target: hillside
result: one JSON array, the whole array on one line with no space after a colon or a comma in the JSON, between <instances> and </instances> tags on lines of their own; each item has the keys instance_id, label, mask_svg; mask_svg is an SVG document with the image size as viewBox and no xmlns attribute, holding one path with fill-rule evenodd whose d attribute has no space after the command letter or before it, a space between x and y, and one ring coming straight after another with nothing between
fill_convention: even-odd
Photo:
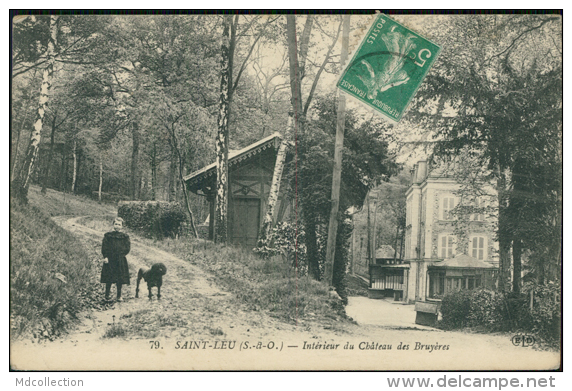
<instances>
[{"instance_id":1,"label":"hillside","mask_svg":"<svg viewBox=\"0 0 572 391\"><path fill-rule=\"evenodd\" d=\"M68 330L77 323L80 312L87 309L95 308L100 300L100 288L97 282L96 250L84 247L75 236L58 226L49 216L58 214L58 210L67 214L80 213L94 206L77 198L69 199L66 203L60 202L60 194L50 191L46 197L40 196L37 187L30 190L30 205L24 205L12 200L10 206L10 303L11 311L10 322L11 338L17 338L26 336L38 339L53 339Z\"/></svg>"}]
</instances>

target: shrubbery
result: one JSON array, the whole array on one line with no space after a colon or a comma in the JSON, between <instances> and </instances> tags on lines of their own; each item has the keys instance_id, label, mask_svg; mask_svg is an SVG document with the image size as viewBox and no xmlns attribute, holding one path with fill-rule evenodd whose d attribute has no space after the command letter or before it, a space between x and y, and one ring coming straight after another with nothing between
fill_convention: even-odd
<instances>
[{"instance_id":1,"label":"shrubbery","mask_svg":"<svg viewBox=\"0 0 572 391\"><path fill-rule=\"evenodd\" d=\"M553 338L550 340L558 343L561 331L561 285L550 281L548 284L540 285L531 285L523 287L525 292L533 291L534 303L533 308L530 312L532 327L532 332L547 338Z\"/></svg>"},{"instance_id":2,"label":"shrubbery","mask_svg":"<svg viewBox=\"0 0 572 391\"><path fill-rule=\"evenodd\" d=\"M545 285L534 285L524 286L522 294L509 293L505 294L479 289L480 290L460 291L447 295L443 298L440 311L442 315L440 326L445 329L456 329L466 327L481 328L488 331L522 332L533 333L545 342L552 344L559 343L561 319L560 284L550 283ZM530 291L534 297L532 311L530 307Z\"/></svg>"},{"instance_id":3,"label":"shrubbery","mask_svg":"<svg viewBox=\"0 0 572 391\"><path fill-rule=\"evenodd\" d=\"M292 267L296 267L299 276L304 276L308 274L309 267L308 254L305 242L305 232L302 222L297 225L289 222L279 222L273 229L272 243L269 245L265 243L252 250L264 259L268 259L277 255L281 255L285 262ZM338 226L338 230L335 256L333 282L336 291L342 299L344 304L347 304L348 299L346 269L349 257L348 242L351 235L351 228L346 221L341 221ZM321 232L316 230L320 271L324 274L324 268L327 239Z\"/></svg>"},{"instance_id":4,"label":"shrubbery","mask_svg":"<svg viewBox=\"0 0 572 391\"><path fill-rule=\"evenodd\" d=\"M130 228L137 230L150 237L161 239L165 237L171 237L173 238L182 233L183 227L187 220L187 216L182 206L178 203L173 203L157 201L129 201L119 203L118 216L124 219L125 225Z\"/></svg>"},{"instance_id":5,"label":"shrubbery","mask_svg":"<svg viewBox=\"0 0 572 391\"><path fill-rule=\"evenodd\" d=\"M303 276L307 274L307 269L305 239L304 227L300 223L298 226L289 222L278 222L273 229L272 240L272 244L264 243L253 249L254 252L258 254L264 259L268 259L277 255L281 255L287 263L294 267L297 267L299 275Z\"/></svg>"}]
</instances>

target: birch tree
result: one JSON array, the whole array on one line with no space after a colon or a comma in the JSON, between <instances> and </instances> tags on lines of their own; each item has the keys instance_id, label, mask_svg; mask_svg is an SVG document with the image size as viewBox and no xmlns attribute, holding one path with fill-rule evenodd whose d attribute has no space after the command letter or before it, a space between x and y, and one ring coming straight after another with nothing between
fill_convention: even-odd
<instances>
[{"instance_id":1,"label":"birch tree","mask_svg":"<svg viewBox=\"0 0 572 391\"><path fill-rule=\"evenodd\" d=\"M228 225L227 217L228 197L228 155L229 133L228 125L230 113L230 105L232 101L232 71L235 41L236 37L235 32L235 26L232 19L232 15L223 15L223 29L221 49L221 60L220 64L221 74L218 119L217 118L216 154L216 172L217 176L214 241L218 243L227 243Z\"/></svg>"},{"instance_id":2,"label":"birch tree","mask_svg":"<svg viewBox=\"0 0 572 391\"><path fill-rule=\"evenodd\" d=\"M27 202L27 197L31 176L34 170L39 148L44 118L48 103L50 90L53 78L57 39L57 16L52 15L50 18L50 36L47 47L47 63L46 67L43 71L41 88L37 111L30 142L19 177L15 186L16 196L22 201Z\"/></svg>"},{"instance_id":3,"label":"birch tree","mask_svg":"<svg viewBox=\"0 0 572 391\"><path fill-rule=\"evenodd\" d=\"M255 17L248 21L241 34L237 34L239 19L238 14L233 19L231 15L223 15L223 31L221 49L221 60L220 64L221 78L217 127L218 131L215 144L216 154L217 185L216 189L215 230L214 238L215 242L226 243L228 239L228 218L227 214L228 204L228 159L229 137L229 126L233 96L241 77L254 50L256 44L264 33L268 25L278 18L267 19L255 36L254 41L250 45L246 55L237 73L236 78L233 82L233 69L235 49L239 40L259 18Z\"/></svg>"},{"instance_id":4,"label":"birch tree","mask_svg":"<svg viewBox=\"0 0 572 391\"><path fill-rule=\"evenodd\" d=\"M277 153L268 199L266 211L259 234L258 247L270 247L272 238L271 232L274 220L274 215L277 202L279 197L282 178L289 142L288 138L282 138ZM292 123L291 118L289 120L288 129L289 131ZM287 202L287 200L283 200L282 202Z\"/></svg>"}]
</instances>

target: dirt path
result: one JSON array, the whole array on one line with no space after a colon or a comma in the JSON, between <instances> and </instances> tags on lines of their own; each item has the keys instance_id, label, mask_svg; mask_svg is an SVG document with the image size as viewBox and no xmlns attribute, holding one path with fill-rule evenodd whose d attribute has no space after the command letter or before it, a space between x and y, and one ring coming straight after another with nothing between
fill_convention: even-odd
<instances>
[{"instance_id":1,"label":"dirt path","mask_svg":"<svg viewBox=\"0 0 572 391\"><path fill-rule=\"evenodd\" d=\"M131 251L128 257L132 284L123 288L124 303L116 303L108 310L94 312L87 327L65 339L87 341L104 336L111 326L124 318L129 328L129 317L136 316L135 322L143 325L139 333L128 333L122 338L129 339L137 339L145 336L154 337L158 328L161 337L184 337L188 334L206 332L206 334L224 335L227 333L217 324L229 324L233 329L236 324L243 324L244 319L236 316L236 312L231 315L232 295L222 291L209 280L209 276L201 269L167 252L146 244L132 235L131 240ZM153 289L153 298L149 301L146 283L141 280L139 298L135 298L136 278L139 268L148 267L157 262L165 263L168 271L163 279L162 296L161 300L156 299L156 289ZM83 217L68 218L58 217L53 219L65 229L75 234L88 246L100 246L104 232L93 229L79 223ZM201 322L203 326L200 330L194 323L194 318L209 319L209 323Z\"/></svg>"},{"instance_id":2,"label":"dirt path","mask_svg":"<svg viewBox=\"0 0 572 391\"><path fill-rule=\"evenodd\" d=\"M372 299L365 297L360 296L356 297L350 297L346 310L347 315L351 317L360 325L365 325L380 326L386 328L401 328L437 331L433 328L415 324L416 313L414 309L415 305L408 305L390 300L380 299Z\"/></svg>"},{"instance_id":3,"label":"dirt path","mask_svg":"<svg viewBox=\"0 0 572 391\"><path fill-rule=\"evenodd\" d=\"M512 346L510 336L474 334L408 327L410 314L400 315L398 322L394 316L376 314L369 318L366 311L387 312L388 303L375 303L380 308L367 306L358 298L348 312L358 311L358 325L350 326L346 332L333 332L317 325L301 321L298 326L286 324L258 311L242 311L235 297L216 286L209 275L192 263L144 243L132 235L132 249L128 257L132 279L130 287L125 287L124 301L104 311L95 311L84 321L79 329L60 340L39 345L30 341L19 341L11 344L11 364L17 369L88 370L113 369L117 370L272 369L400 370L407 369L546 369L559 367L559 354ZM146 298L146 285L141 288L140 298L134 299L137 268L162 261L169 268L164 280L161 300ZM104 232L79 224L80 218L58 217L56 222L77 236L87 246L99 251ZM396 306L391 311L401 311Z\"/></svg>"}]
</instances>

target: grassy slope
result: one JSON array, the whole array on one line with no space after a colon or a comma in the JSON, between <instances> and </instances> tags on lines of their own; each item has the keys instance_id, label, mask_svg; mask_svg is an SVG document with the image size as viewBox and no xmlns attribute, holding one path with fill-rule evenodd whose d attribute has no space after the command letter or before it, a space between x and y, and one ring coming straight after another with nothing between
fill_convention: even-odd
<instances>
[{"instance_id":1,"label":"grassy slope","mask_svg":"<svg viewBox=\"0 0 572 391\"><path fill-rule=\"evenodd\" d=\"M295 323L301 320L320 323L326 328L342 330L345 322L349 321L345 313L345 308L339 299L330 298L328 286L305 276L298 276L295 269L278 257L271 259L263 259L246 249L229 246L216 245L211 242L193 240L189 238L165 239L160 242L155 242L154 245L172 253L211 273L218 286L234 294L238 303L243 309L253 311L264 311L273 317L289 323Z\"/></svg>"},{"instance_id":2,"label":"grassy slope","mask_svg":"<svg viewBox=\"0 0 572 391\"><path fill-rule=\"evenodd\" d=\"M10 279L11 337L32 336L36 338L53 338L59 335L73 324L79 311L92 306L98 301L101 289L98 283L98 267L92 260L96 257L73 236L53 222L49 216L66 215L103 214L114 211L107 205L101 205L89 200L49 190L46 196L42 196L37 187L31 187L29 194L29 205L23 205L11 199L10 206ZM57 272L65 277L65 283L55 277Z\"/></svg>"},{"instance_id":3,"label":"grassy slope","mask_svg":"<svg viewBox=\"0 0 572 391\"><path fill-rule=\"evenodd\" d=\"M31 186L29 193L29 199L30 205L35 206L44 213L50 216L59 216L63 215L78 216L116 214L117 208L114 204L99 203L84 196L76 196L49 189L46 195L41 195L39 187Z\"/></svg>"}]
</instances>

